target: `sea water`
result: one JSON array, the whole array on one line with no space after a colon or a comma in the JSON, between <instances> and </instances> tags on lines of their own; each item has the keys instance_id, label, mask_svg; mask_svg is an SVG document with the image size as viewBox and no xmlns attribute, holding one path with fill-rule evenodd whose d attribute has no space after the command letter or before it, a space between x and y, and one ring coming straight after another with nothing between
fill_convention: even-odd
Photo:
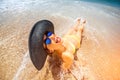
<instances>
[{"instance_id":1,"label":"sea water","mask_svg":"<svg viewBox=\"0 0 120 80\"><path fill-rule=\"evenodd\" d=\"M120 68L120 61L119 56L120 58L120 51L119 53L120 47L120 1L118 0L8 0L1 0L0 3L0 31L1 29L0 36L0 44L1 46L7 42L9 42L11 37L18 34L23 30L24 30L26 26L32 26L36 21L44 19L48 19L52 21L54 23L56 35L57 34L60 36L64 35L72 26L77 18L80 18L87 21L85 28L84 27L83 39L81 47L78 53L83 56L88 64L89 64L90 68L93 72L96 77L101 80L104 79L120 79L119 74ZM22 64L17 68L20 68L16 71L16 75L19 76L18 73L20 74L19 69L24 69L19 67L25 64ZM2 51L1 55L3 56L7 54ZM25 65L27 61L21 61L21 62L26 62ZM27 59L23 59L21 60L25 60ZM17 79L15 75L14 77Z\"/></svg>"}]
</instances>

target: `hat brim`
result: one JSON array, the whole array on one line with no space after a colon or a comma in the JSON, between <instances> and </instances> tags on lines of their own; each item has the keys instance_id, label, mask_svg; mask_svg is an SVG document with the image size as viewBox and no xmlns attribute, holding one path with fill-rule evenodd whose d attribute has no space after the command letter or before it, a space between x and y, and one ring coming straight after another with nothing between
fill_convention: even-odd
<instances>
[{"instance_id":1,"label":"hat brim","mask_svg":"<svg viewBox=\"0 0 120 80\"><path fill-rule=\"evenodd\" d=\"M47 53L45 49L44 48L43 44L44 42L43 37L44 39L44 34L49 31L53 33L54 33L54 25L52 24L53 23L47 20L42 20L38 22L33 26L33 27L30 33L29 40L29 49L30 57L34 66L39 70L43 68L42 67L44 66L47 56Z\"/></svg>"}]
</instances>

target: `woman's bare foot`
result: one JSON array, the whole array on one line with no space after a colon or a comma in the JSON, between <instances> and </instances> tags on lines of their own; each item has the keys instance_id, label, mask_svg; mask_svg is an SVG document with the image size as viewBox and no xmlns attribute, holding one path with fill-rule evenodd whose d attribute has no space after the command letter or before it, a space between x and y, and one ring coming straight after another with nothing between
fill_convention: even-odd
<instances>
[{"instance_id":1,"label":"woman's bare foot","mask_svg":"<svg viewBox=\"0 0 120 80\"><path fill-rule=\"evenodd\" d=\"M77 31L78 29L78 27L80 24L81 19L79 17L76 21L76 23L74 27L74 30Z\"/></svg>"},{"instance_id":2,"label":"woman's bare foot","mask_svg":"<svg viewBox=\"0 0 120 80\"><path fill-rule=\"evenodd\" d=\"M84 27L86 23L86 20L85 20L79 25L79 29L82 33L84 28Z\"/></svg>"}]
</instances>

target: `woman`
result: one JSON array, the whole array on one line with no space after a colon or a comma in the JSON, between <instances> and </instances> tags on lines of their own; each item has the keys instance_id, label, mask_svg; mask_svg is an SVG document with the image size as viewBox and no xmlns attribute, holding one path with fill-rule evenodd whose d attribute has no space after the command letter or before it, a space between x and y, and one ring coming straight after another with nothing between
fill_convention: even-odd
<instances>
[{"instance_id":1,"label":"woman","mask_svg":"<svg viewBox=\"0 0 120 80\"><path fill-rule=\"evenodd\" d=\"M62 61L62 69L66 70L70 68L73 62L74 59L74 55L77 49L80 48L81 36L83 31L83 28L86 22L86 21L84 21L81 23L80 19L78 19L74 27L70 31L68 31L68 33L65 34L62 38L58 37L56 34L54 34L54 31L47 30L43 32L44 34L42 38L43 38L43 42L42 42L43 44L41 45L41 44L38 46L39 43L41 43L41 42L39 42L39 40L38 39L35 45L32 45L32 47L31 47L31 44L34 44L35 43L35 40L33 40L35 38L39 36L37 36L32 34L36 34L37 30L39 30L39 29L36 29L35 31L33 27L33 31L31 31L31 35L30 35L30 41L29 40L30 48L29 49L32 49L32 51L30 50L31 59L32 59L33 63L37 69L41 69L43 67L46 58L46 53L48 54L56 54L61 60ZM39 46L42 46L43 45L43 48L45 49L46 53L41 52L39 49L41 48L38 49ZM40 61L39 58L43 58ZM38 47L33 47L33 46L36 46L37 45ZM42 56L45 55L44 57L40 57ZM47 26L51 26L51 25L47 25ZM38 24L35 25L36 28L36 25L38 25ZM38 53L38 52L41 52L41 53ZM36 66L36 64L39 66ZM37 60L35 60L37 58ZM43 25L42 25L43 28ZM50 23L48 22L48 23ZM46 25L44 24L44 25ZM38 35L40 34L40 33ZM33 36L31 37L31 36ZM35 50L35 49L37 49ZM40 54L42 54L40 55ZM36 63L36 62L38 62ZM42 64L40 65L40 64ZM53 26L53 25L52 25ZM39 31L40 32L40 31ZM37 43L38 43L38 44ZM39 56L39 57L38 57ZM45 59L44 59L45 58ZM40 64L39 64L40 63ZM41 67L40 67L41 66ZM39 68L40 67L40 68Z\"/></svg>"},{"instance_id":2,"label":"woman","mask_svg":"<svg viewBox=\"0 0 120 80\"><path fill-rule=\"evenodd\" d=\"M76 49L80 48L81 36L83 29L83 27L85 23L85 20L81 25L80 23L80 19L78 19L76 24L73 28L73 29L70 30L67 34L62 37L64 38L61 38L51 32L47 32L46 36L45 34L44 37L45 43L43 44L44 46L44 48L46 48L48 52L49 53L53 54L57 54L62 60L63 61L62 66L62 68L66 70L67 69L69 69L72 64L74 59L74 55L76 51Z\"/></svg>"}]
</instances>

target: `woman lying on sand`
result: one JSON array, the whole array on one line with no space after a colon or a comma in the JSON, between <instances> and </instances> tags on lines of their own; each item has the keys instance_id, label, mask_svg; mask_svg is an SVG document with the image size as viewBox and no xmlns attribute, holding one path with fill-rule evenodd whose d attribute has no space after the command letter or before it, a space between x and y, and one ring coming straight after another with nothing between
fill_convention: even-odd
<instances>
[{"instance_id":1,"label":"woman lying on sand","mask_svg":"<svg viewBox=\"0 0 120 80\"><path fill-rule=\"evenodd\" d=\"M51 27L49 26L53 26L53 24L49 21L46 20L38 22L39 23L35 24L31 32L29 40L29 45L30 55L33 63L38 70L40 70L43 66L44 65L47 54L55 54L61 59L62 63L62 69L67 70L70 68L73 62L74 58L74 54L75 54L77 49L80 48L81 37L85 23L87 22L85 21L81 22L79 18L73 28L68 31L62 38L58 37L55 33L54 35L54 30L47 29ZM41 28L46 26L48 26L46 31L43 31L42 29L44 28ZM42 34L42 38L40 35ZM42 30L42 32L40 31Z\"/></svg>"}]
</instances>

